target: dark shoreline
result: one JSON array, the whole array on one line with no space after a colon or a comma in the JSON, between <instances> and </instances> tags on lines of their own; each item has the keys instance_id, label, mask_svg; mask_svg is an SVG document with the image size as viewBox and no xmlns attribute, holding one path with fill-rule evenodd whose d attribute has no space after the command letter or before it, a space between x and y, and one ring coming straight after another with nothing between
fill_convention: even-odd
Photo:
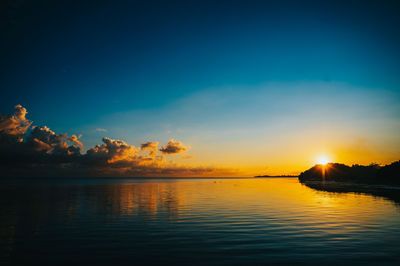
<instances>
[{"instance_id":1,"label":"dark shoreline","mask_svg":"<svg viewBox=\"0 0 400 266\"><path fill-rule=\"evenodd\" d=\"M301 184L313 189L321 191L331 192L338 193L353 193L366 194L379 197L383 197L390 200L394 202L400 206L400 186L392 185L385 185L369 184L350 182L324 181L300 181Z\"/></svg>"},{"instance_id":2,"label":"dark shoreline","mask_svg":"<svg viewBox=\"0 0 400 266\"><path fill-rule=\"evenodd\" d=\"M357 164L350 166L338 163L329 163L325 165L318 164L300 174L298 178L300 183L317 190L342 193L348 192L361 193L384 197L393 201L397 204L400 204L400 160L384 166L376 164L371 164L366 166Z\"/></svg>"}]
</instances>

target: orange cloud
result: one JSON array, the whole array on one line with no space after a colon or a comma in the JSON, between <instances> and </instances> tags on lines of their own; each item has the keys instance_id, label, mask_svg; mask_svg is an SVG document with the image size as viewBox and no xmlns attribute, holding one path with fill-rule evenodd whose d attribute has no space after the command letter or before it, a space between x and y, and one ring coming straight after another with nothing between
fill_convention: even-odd
<instances>
[{"instance_id":1,"label":"orange cloud","mask_svg":"<svg viewBox=\"0 0 400 266\"><path fill-rule=\"evenodd\" d=\"M191 148L189 147L184 146L182 142L176 141L174 139L170 139L170 141L163 147L159 150L164 154L176 154L181 153L186 151Z\"/></svg>"},{"instance_id":2,"label":"orange cloud","mask_svg":"<svg viewBox=\"0 0 400 266\"><path fill-rule=\"evenodd\" d=\"M151 156L155 156L157 152L158 148L158 142L147 142L143 144L141 144L141 150L143 151L147 150L149 151L149 155Z\"/></svg>"},{"instance_id":3,"label":"orange cloud","mask_svg":"<svg viewBox=\"0 0 400 266\"><path fill-rule=\"evenodd\" d=\"M20 105L16 105L14 108L14 115L1 115L0 118L0 132L3 132L4 134L17 136L21 136L25 134L27 130L31 125L32 121L27 120L25 117L27 113L26 109Z\"/></svg>"}]
</instances>

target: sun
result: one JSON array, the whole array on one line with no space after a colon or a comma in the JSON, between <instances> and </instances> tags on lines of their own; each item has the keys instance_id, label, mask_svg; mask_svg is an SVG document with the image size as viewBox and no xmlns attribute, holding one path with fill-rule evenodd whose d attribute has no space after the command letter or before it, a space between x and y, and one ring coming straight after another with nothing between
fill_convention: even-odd
<instances>
[{"instance_id":1,"label":"sun","mask_svg":"<svg viewBox=\"0 0 400 266\"><path fill-rule=\"evenodd\" d=\"M323 165L327 165L325 164L329 163L329 158L328 158L325 156L321 156L317 159L317 163Z\"/></svg>"}]
</instances>

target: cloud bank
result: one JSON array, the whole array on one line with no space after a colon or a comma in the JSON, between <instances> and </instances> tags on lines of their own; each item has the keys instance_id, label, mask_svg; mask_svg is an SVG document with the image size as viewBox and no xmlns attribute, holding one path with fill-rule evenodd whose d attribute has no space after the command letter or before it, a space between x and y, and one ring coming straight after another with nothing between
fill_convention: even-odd
<instances>
[{"instance_id":1,"label":"cloud bank","mask_svg":"<svg viewBox=\"0 0 400 266\"><path fill-rule=\"evenodd\" d=\"M128 177L157 176L197 176L225 174L214 168L204 167L187 167L166 161L165 156L186 152L190 147L172 139L164 146L158 149L158 142L148 142L141 144L140 148L127 144L125 141L104 137L101 143L89 149L83 154L83 144L80 140L81 135L57 134L46 126L37 126L31 121L26 118L27 110L20 105L15 105L14 115L0 115L0 168L2 176L22 176L26 177L33 176L49 176L53 177L62 176L104 176L115 177L124 176Z\"/></svg>"}]
</instances>

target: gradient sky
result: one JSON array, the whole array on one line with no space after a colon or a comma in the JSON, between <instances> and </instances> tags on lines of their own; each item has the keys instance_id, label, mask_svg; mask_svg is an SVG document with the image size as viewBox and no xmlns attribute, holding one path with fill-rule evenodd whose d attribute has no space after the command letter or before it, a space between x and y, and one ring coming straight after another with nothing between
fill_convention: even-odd
<instances>
[{"instance_id":1,"label":"gradient sky","mask_svg":"<svg viewBox=\"0 0 400 266\"><path fill-rule=\"evenodd\" d=\"M387 163L400 159L400 7L399 1L124 1L10 1L2 4L0 79L1 84L0 113L10 113L14 105L20 104L27 108L29 118L39 125L46 125L56 132L83 135L81 139L87 149L101 142L102 137L121 139L133 145L156 140L165 144L171 137L191 146L184 159L175 154L173 160L188 166L214 166L240 169L243 175L297 173L312 166L319 156L326 155L330 160L350 164Z\"/></svg>"}]
</instances>

